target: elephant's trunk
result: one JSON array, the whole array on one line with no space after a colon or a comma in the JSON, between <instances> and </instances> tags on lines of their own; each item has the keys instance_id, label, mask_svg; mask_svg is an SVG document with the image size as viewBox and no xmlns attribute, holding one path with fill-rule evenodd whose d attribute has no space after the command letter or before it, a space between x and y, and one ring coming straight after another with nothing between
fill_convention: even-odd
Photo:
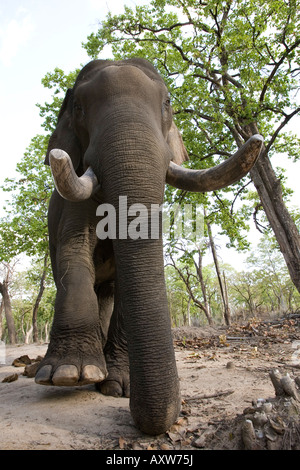
<instances>
[{"instance_id":1,"label":"elephant's trunk","mask_svg":"<svg viewBox=\"0 0 300 470\"><path fill-rule=\"evenodd\" d=\"M117 289L119 297L116 301L121 303L125 318L125 324L129 355L130 369L130 406L133 419L138 428L148 434L156 435L165 432L177 419L180 409L180 398L179 383L176 366L166 294L162 260L163 254L160 240L116 240L114 246L117 262Z\"/></svg>"},{"instance_id":2,"label":"elephant's trunk","mask_svg":"<svg viewBox=\"0 0 300 470\"><path fill-rule=\"evenodd\" d=\"M136 133L131 151L127 135L127 149L121 155L116 148L113 154L110 150L107 155L101 155L101 174L95 171L102 184L102 189L105 200L116 208L117 221L124 220L124 208L127 213L127 227L121 227L123 234L121 239L118 235L113 243L116 265L116 290L118 297L114 300L119 303L124 316L124 323L128 344L130 371L130 405L132 416L138 428L146 433L155 435L165 432L177 419L180 408L180 400L179 381L177 373L165 285L162 241L160 233L159 238L132 239L129 228L136 218L128 215L128 211L135 204L143 205L147 214L142 221L148 228L147 233L151 235L151 204L161 204L163 200L165 177L167 166L161 153L161 145L148 135ZM127 208L120 207L120 196L127 195ZM128 235L124 237L124 229L128 231ZM119 134L119 140L123 137Z\"/></svg>"}]
</instances>

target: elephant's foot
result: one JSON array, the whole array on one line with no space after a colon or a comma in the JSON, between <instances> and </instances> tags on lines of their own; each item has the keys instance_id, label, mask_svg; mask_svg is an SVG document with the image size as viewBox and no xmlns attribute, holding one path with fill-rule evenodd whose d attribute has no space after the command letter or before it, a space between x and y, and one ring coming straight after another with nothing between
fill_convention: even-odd
<instances>
[{"instance_id":1,"label":"elephant's foot","mask_svg":"<svg viewBox=\"0 0 300 470\"><path fill-rule=\"evenodd\" d=\"M129 398L130 394L130 387L129 374L128 370L122 370L118 368L110 368L108 376L103 382L95 384L97 388L102 394L111 396L118 397L124 396Z\"/></svg>"},{"instance_id":2,"label":"elephant's foot","mask_svg":"<svg viewBox=\"0 0 300 470\"><path fill-rule=\"evenodd\" d=\"M95 332L87 336L87 339L83 338L81 333L77 338L75 334L69 337L52 337L45 358L41 362L35 377L35 382L39 384L46 385L68 386L83 385L101 382L107 377L107 372L105 360L100 339L95 337Z\"/></svg>"},{"instance_id":3,"label":"elephant's foot","mask_svg":"<svg viewBox=\"0 0 300 470\"><path fill-rule=\"evenodd\" d=\"M117 349L113 343L108 343L106 347L106 362L108 370L108 375L106 379L102 382L96 384L96 387L102 394L117 397L123 396L128 397L130 396L129 362L127 348L123 347L124 348L118 347Z\"/></svg>"}]
</instances>

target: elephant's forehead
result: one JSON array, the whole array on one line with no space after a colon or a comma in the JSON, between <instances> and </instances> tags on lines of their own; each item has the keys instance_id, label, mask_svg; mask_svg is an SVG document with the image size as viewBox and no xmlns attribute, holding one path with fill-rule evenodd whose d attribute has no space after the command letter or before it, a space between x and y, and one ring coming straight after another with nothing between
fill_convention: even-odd
<instances>
[{"instance_id":1,"label":"elephant's forehead","mask_svg":"<svg viewBox=\"0 0 300 470\"><path fill-rule=\"evenodd\" d=\"M116 62L111 64L107 64L99 69L95 68L88 73L81 77L77 85L91 83L89 84L99 85L102 87L107 87L112 90L116 86L118 88L126 86L141 87L156 87L168 91L164 83L164 82L158 74L143 67L137 65L124 62Z\"/></svg>"},{"instance_id":2,"label":"elephant's forehead","mask_svg":"<svg viewBox=\"0 0 300 470\"><path fill-rule=\"evenodd\" d=\"M150 86L155 83L157 85L158 83L163 86L163 82L159 79L150 76L137 66L124 64L123 66L117 65L110 65L99 71L95 78L99 80L104 85L112 86L121 82L124 85L130 85L131 83L135 85L146 86Z\"/></svg>"}]
</instances>

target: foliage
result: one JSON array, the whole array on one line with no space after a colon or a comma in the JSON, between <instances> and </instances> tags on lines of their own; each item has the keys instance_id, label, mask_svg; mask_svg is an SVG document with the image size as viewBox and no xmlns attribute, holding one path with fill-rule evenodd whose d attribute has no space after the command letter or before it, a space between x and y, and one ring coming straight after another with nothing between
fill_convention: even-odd
<instances>
[{"instance_id":1,"label":"foliage","mask_svg":"<svg viewBox=\"0 0 300 470\"><path fill-rule=\"evenodd\" d=\"M101 23L97 33L92 33L84 45L91 58L96 58L110 47L115 59L137 56L149 59L156 67L164 78L171 92L175 121L182 132L190 158L188 165L192 168L205 168L213 166L232 154L237 143L239 145L251 135L250 128L254 122L266 140L266 150L270 157L275 153L282 153L295 160L299 159L299 137L285 131L285 127L299 111L296 96L299 86L298 77L300 70L300 63L298 51L300 43L299 1L239 0L233 2L229 0L153 0L148 6L138 6L134 9L126 7L122 15L110 15ZM251 188L249 175L231 187L218 192L210 200L209 214L211 221L220 225L230 240L229 245L241 249L248 248L246 237L249 217L258 207L249 205L247 193ZM185 200L207 205L208 197L204 195L185 195ZM169 202L182 200L182 193L168 188L166 195ZM285 194L291 191L285 188ZM285 183L281 177L283 188Z\"/></svg>"},{"instance_id":2,"label":"foliage","mask_svg":"<svg viewBox=\"0 0 300 470\"><path fill-rule=\"evenodd\" d=\"M247 260L248 267L247 271L238 272L230 266L221 263L221 271L225 274L232 320L241 321L254 317L259 318L268 318L272 316L295 312L300 310L300 295L291 280L283 258L274 239L268 235L264 235L255 250L251 252ZM185 284L174 268L168 265L166 279L169 303L173 323L177 325L188 324L186 314L189 294ZM205 282L208 300L212 317L215 323L222 323L222 301L215 273L215 266L211 264L203 267L203 275ZM192 289L194 294L200 302L203 302L203 295L196 274L195 266L191 259L184 256L177 259L178 267L185 273L189 272L192 283ZM190 306L191 324L198 324L203 325L207 324L206 319L202 311L192 302Z\"/></svg>"},{"instance_id":3,"label":"foliage","mask_svg":"<svg viewBox=\"0 0 300 470\"><path fill-rule=\"evenodd\" d=\"M33 138L29 147L25 153L23 158L17 165L18 178L6 178L2 189L6 192L10 193L11 198L4 207L7 215L0 220L0 238L1 242L0 255L0 259L8 261L14 257L24 253L30 257L36 255L43 257L48 248L47 211L49 199L53 189L53 183L49 168L44 165L44 156L46 152L47 144L47 138L41 134Z\"/></svg>"},{"instance_id":4,"label":"foliage","mask_svg":"<svg viewBox=\"0 0 300 470\"><path fill-rule=\"evenodd\" d=\"M63 70L56 67L53 72L49 72L42 80L43 87L53 90L52 101L51 103L37 104L40 110L40 115L44 120L42 125L46 131L51 133L54 131L59 111L65 94L68 88L72 88L74 84L76 77L81 69L77 69L69 74L65 74Z\"/></svg>"},{"instance_id":5,"label":"foliage","mask_svg":"<svg viewBox=\"0 0 300 470\"><path fill-rule=\"evenodd\" d=\"M52 103L39 106L41 115L44 119L43 126L48 134L38 135L33 138L21 161L17 165L16 170L19 176L15 178L6 178L2 190L8 193L10 197L5 206L6 216L0 220L0 260L9 261L20 255L25 255L31 259L33 265L26 275L21 274L24 285L19 287L19 292L15 295L13 287L11 293L14 318L19 338L23 340L31 322L40 329L40 335L44 325L50 324L53 315L54 303L54 287L51 270L41 266L49 257L47 216L49 200L54 187L50 170L44 163L50 133L54 130L58 114L66 89L72 86L78 71L65 75L63 71L57 68L54 72L46 75L42 81L45 87L54 90ZM37 305L37 325L33 319L33 307Z\"/></svg>"},{"instance_id":6,"label":"foliage","mask_svg":"<svg viewBox=\"0 0 300 470\"><path fill-rule=\"evenodd\" d=\"M89 36L84 46L91 58L97 58L110 48L115 59L138 56L147 58L154 64L166 82L171 94L175 121L182 133L190 158L185 165L194 168L208 168L228 158L249 136L251 126L255 123L264 138L269 156L278 153L295 161L300 158L298 137L286 131L287 125L299 112L296 98L299 87L300 59L299 0L235 0L152 0L149 6L125 7L124 14L114 16L110 13L100 25L98 32ZM38 105L46 134L34 137L22 160L17 166L18 178L7 178L2 189L11 197L5 208L7 215L0 220L0 260L10 261L16 256L24 253L33 259L31 274L20 273L19 284L12 285L12 302L19 336L24 333L31 320L30 308L36 299L41 272L39 262L49 248L46 217L49 198L53 188L49 169L43 163L50 133L54 130L58 113L67 89L73 86L78 70L67 73L57 68L41 80L45 87L53 90L52 102ZM244 316L261 312L262 304L267 312L282 308L285 304L291 309L299 308L300 299L289 279L281 258L273 259L277 253L269 239L256 256L249 258L250 272L234 274L228 266L220 266L226 275L231 308L234 313L242 312ZM257 226L263 233L268 226L267 218L259 216L261 205L248 176L231 187L211 194L189 194L166 187L166 201L169 205L189 203L207 208L207 217L210 223L220 226L220 233L228 235L228 245L244 251L249 248L246 236L250 217L254 214ZM169 266L166 270L169 303L174 325L188 322L187 311L195 322L205 322L203 314L191 299L178 272ZM213 318L219 322L222 317L220 294L213 265L203 268L203 277ZM191 249L175 260L184 273L189 273L195 299L203 300L194 262L197 250ZM52 278L48 276L46 289L39 307L38 322L47 323L53 314L54 290ZM287 187L283 169L276 169L286 202L291 192ZM294 221L299 222L299 212L295 209L293 215ZM171 252L177 241L174 237L169 243Z\"/></svg>"},{"instance_id":7,"label":"foliage","mask_svg":"<svg viewBox=\"0 0 300 470\"><path fill-rule=\"evenodd\" d=\"M19 342L24 342L26 335L30 331L32 323L32 310L38 294L40 277L41 277L42 265L39 261L34 260L26 270L16 272L12 279L10 287L10 291L12 307L17 336ZM53 281L52 276L48 275L46 281L45 291L39 306L38 315L38 320L39 336L41 340L45 332L45 325L51 326L54 310L54 302L56 290ZM5 326L7 322L4 322L3 335L2 339L6 339L7 333Z\"/></svg>"}]
</instances>

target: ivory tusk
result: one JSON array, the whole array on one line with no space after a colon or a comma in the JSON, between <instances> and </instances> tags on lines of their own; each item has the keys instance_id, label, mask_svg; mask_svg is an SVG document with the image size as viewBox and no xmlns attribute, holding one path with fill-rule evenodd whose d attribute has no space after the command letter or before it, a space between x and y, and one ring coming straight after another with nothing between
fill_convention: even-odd
<instances>
[{"instance_id":1,"label":"ivory tusk","mask_svg":"<svg viewBox=\"0 0 300 470\"><path fill-rule=\"evenodd\" d=\"M70 201L77 202L88 199L96 190L99 184L96 176L91 167L88 168L84 174L80 177L75 172L71 158L66 152L60 149L51 149L49 156L50 165L55 185L57 190L62 197Z\"/></svg>"},{"instance_id":2,"label":"ivory tusk","mask_svg":"<svg viewBox=\"0 0 300 470\"><path fill-rule=\"evenodd\" d=\"M227 160L216 166L208 169L198 170L194 170L183 168L171 161L166 176L166 182L171 185L179 189L195 192L206 192L221 189L235 183L246 175L255 163L261 151L264 140L261 135L257 134L249 138L245 144L232 156Z\"/></svg>"}]
</instances>

